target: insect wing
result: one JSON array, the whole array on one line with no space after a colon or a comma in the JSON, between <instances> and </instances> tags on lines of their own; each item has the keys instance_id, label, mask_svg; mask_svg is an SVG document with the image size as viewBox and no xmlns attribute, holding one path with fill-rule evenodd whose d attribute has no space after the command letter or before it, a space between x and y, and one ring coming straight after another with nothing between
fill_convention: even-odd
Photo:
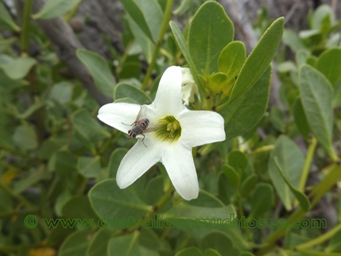
<instances>
[{"instance_id":1,"label":"insect wing","mask_svg":"<svg viewBox=\"0 0 341 256\"><path fill-rule=\"evenodd\" d=\"M157 130L162 126L158 124L151 124L147 127L148 128L144 130L144 133L152 132Z\"/></svg>"},{"instance_id":2,"label":"insect wing","mask_svg":"<svg viewBox=\"0 0 341 256\"><path fill-rule=\"evenodd\" d=\"M137 121L147 118L147 107L144 105L142 105L138 114L136 118L135 122L139 122Z\"/></svg>"}]
</instances>

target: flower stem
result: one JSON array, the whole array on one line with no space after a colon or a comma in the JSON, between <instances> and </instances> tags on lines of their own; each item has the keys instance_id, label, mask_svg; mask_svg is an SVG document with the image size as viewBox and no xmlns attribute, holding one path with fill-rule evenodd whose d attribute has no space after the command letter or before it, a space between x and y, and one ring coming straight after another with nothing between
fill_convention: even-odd
<instances>
[{"instance_id":1,"label":"flower stem","mask_svg":"<svg viewBox=\"0 0 341 256\"><path fill-rule=\"evenodd\" d=\"M341 224L338 224L338 225L329 231L322 235L305 243L303 243L295 247L295 249L299 250L303 250L314 246L318 244L320 244L329 239L333 236L340 230L341 230Z\"/></svg>"},{"instance_id":2,"label":"flower stem","mask_svg":"<svg viewBox=\"0 0 341 256\"><path fill-rule=\"evenodd\" d=\"M304 167L302 172L301 179L299 185L299 191L304 192L304 188L308 177L309 171L315 150L317 145L317 141L315 137L313 136L310 142L310 143L305 161Z\"/></svg>"},{"instance_id":3,"label":"flower stem","mask_svg":"<svg viewBox=\"0 0 341 256\"><path fill-rule=\"evenodd\" d=\"M32 0L26 0L25 3L24 9L23 18L22 32L20 40L20 47L23 54L28 54L29 44L29 32L30 20L32 5Z\"/></svg>"},{"instance_id":4,"label":"flower stem","mask_svg":"<svg viewBox=\"0 0 341 256\"><path fill-rule=\"evenodd\" d=\"M313 189L309 196L311 200L311 208L313 208L326 192L330 190L334 185L341 177L341 166L333 164L328 168L330 171L322 181L317 185ZM286 232L290 225L279 228L272 233L265 242L266 245L255 254L258 255L264 255L274 247L276 246L276 242L283 236L284 236ZM292 223L295 219L304 217L305 213L300 206L295 212L291 214L287 220L288 223Z\"/></svg>"},{"instance_id":5,"label":"flower stem","mask_svg":"<svg viewBox=\"0 0 341 256\"><path fill-rule=\"evenodd\" d=\"M164 19L163 19L159 35L156 43L155 46L151 62L149 66L142 85L142 90L143 90L147 89L149 80L151 76L154 67L158 56L162 41L165 33L168 27L168 24L170 20L172 9L173 4L173 0L167 0L167 2L164 15Z\"/></svg>"}]
</instances>

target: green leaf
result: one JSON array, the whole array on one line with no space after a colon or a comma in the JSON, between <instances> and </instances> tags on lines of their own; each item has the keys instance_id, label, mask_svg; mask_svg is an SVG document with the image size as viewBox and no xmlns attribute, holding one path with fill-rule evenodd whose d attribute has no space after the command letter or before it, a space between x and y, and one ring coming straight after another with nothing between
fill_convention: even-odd
<instances>
[{"instance_id":1,"label":"green leaf","mask_svg":"<svg viewBox=\"0 0 341 256\"><path fill-rule=\"evenodd\" d=\"M20 57L11 61L6 64L2 65L1 69L2 68L9 78L14 79L20 79L25 77L33 66L37 63L36 60L30 57Z\"/></svg>"},{"instance_id":2,"label":"green leaf","mask_svg":"<svg viewBox=\"0 0 341 256\"><path fill-rule=\"evenodd\" d=\"M248 176L244 181L241 186L241 188L240 192L242 197L247 197L255 188L258 180L258 176L255 174L251 174L253 175Z\"/></svg>"},{"instance_id":3,"label":"green leaf","mask_svg":"<svg viewBox=\"0 0 341 256\"><path fill-rule=\"evenodd\" d=\"M228 156L228 163L241 175L247 166L248 162L246 155L242 152L238 150L234 150L230 152Z\"/></svg>"},{"instance_id":4,"label":"green leaf","mask_svg":"<svg viewBox=\"0 0 341 256\"><path fill-rule=\"evenodd\" d=\"M261 216L266 212L271 209L272 206L274 201L274 195L272 187L268 184L262 183L259 184L258 183L253 194L250 200L251 204L251 212L248 218L256 218Z\"/></svg>"},{"instance_id":5,"label":"green leaf","mask_svg":"<svg viewBox=\"0 0 341 256\"><path fill-rule=\"evenodd\" d=\"M170 26L176 41L184 56L190 68L193 78L198 86L202 85L201 84L196 67L193 61L187 45L184 37L182 33L176 24L172 21L170 21L169 24Z\"/></svg>"},{"instance_id":6,"label":"green leaf","mask_svg":"<svg viewBox=\"0 0 341 256\"><path fill-rule=\"evenodd\" d=\"M226 176L228 180L230 185L233 187L238 187L240 182L240 173L239 173L231 166L227 164L224 164L222 170L223 168L223 172Z\"/></svg>"},{"instance_id":7,"label":"green leaf","mask_svg":"<svg viewBox=\"0 0 341 256\"><path fill-rule=\"evenodd\" d=\"M115 178L116 176L117 171L120 163L125 155L128 151L128 149L124 148L116 148L112 153L110 157L109 167L109 178Z\"/></svg>"},{"instance_id":8,"label":"green leaf","mask_svg":"<svg viewBox=\"0 0 341 256\"><path fill-rule=\"evenodd\" d=\"M72 87L70 83L66 82L59 82L61 83L54 84L50 92L50 98L51 98L57 101L61 104L64 104L70 101L72 96Z\"/></svg>"},{"instance_id":9,"label":"green leaf","mask_svg":"<svg viewBox=\"0 0 341 256\"><path fill-rule=\"evenodd\" d=\"M116 87L114 93L114 97L115 101L122 98L130 98L134 100L137 103L141 105L145 104L149 104L151 103L151 99L147 96L145 92L142 91L142 90L135 86L124 82L120 82Z\"/></svg>"},{"instance_id":10,"label":"green leaf","mask_svg":"<svg viewBox=\"0 0 341 256\"><path fill-rule=\"evenodd\" d=\"M294 104L294 119L297 126L300 132L307 141L309 139L309 135L311 131L311 130L308 123L307 118L304 111L301 99L299 98L297 98Z\"/></svg>"},{"instance_id":11,"label":"green leaf","mask_svg":"<svg viewBox=\"0 0 341 256\"><path fill-rule=\"evenodd\" d=\"M193 255L199 256L203 256L202 252L196 247L190 247L182 249L175 254L175 256L195 256Z\"/></svg>"},{"instance_id":12,"label":"green leaf","mask_svg":"<svg viewBox=\"0 0 341 256\"><path fill-rule=\"evenodd\" d=\"M75 129L80 133L83 138L89 140L87 141L95 142L102 139L110 137L110 134L104 130L104 129L99 123L88 111L84 109L81 109L74 113L72 117L72 122L73 124Z\"/></svg>"},{"instance_id":13,"label":"green leaf","mask_svg":"<svg viewBox=\"0 0 341 256\"><path fill-rule=\"evenodd\" d=\"M307 65L303 65L300 69L299 76L300 81L299 84L301 99L304 110L310 127L313 133L319 142L332 158L336 157L332 144L333 122L332 99L332 89L330 84L320 72L313 68Z\"/></svg>"},{"instance_id":14,"label":"green leaf","mask_svg":"<svg viewBox=\"0 0 341 256\"><path fill-rule=\"evenodd\" d=\"M90 202L94 210L100 218L124 218L127 216L136 217L140 217L144 214L150 210L150 207L142 202L140 198L129 188L122 190L118 187L114 179L108 179L98 183L90 190L89 194Z\"/></svg>"},{"instance_id":15,"label":"green leaf","mask_svg":"<svg viewBox=\"0 0 341 256\"><path fill-rule=\"evenodd\" d=\"M85 177L91 178L96 177L100 174L101 169L100 162L100 158L99 156L91 157L87 157L83 156L78 158L77 169L78 167L78 172L84 176Z\"/></svg>"},{"instance_id":16,"label":"green leaf","mask_svg":"<svg viewBox=\"0 0 341 256\"><path fill-rule=\"evenodd\" d=\"M218 68L219 72L224 72L227 76L228 80L227 87L226 89L223 89L224 94L229 95L236 79L246 59L246 51L245 47L243 43L239 41L234 41L230 43L222 50L222 51L219 56L218 64Z\"/></svg>"},{"instance_id":17,"label":"green leaf","mask_svg":"<svg viewBox=\"0 0 341 256\"><path fill-rule=\"evenodd\" d=\"M108 64L104 58L96 53L83 49L79 49L75 52L78 58L87 68L91 75L94 80L95 84L100 91L111 98L113 95L113 90L116 84L115 79L110 69Z\"/></svg>"},{"instance_id":18,"label":"green leaf","mask_svg":"<svg viewBox=\"0 0 341 256\"><path fill-rule=\"evenodd\" d=\"M11 38L9 38L4 40L0 40L0 53L2 53L8 49L17 39L18 38L13 37ZM1 1L0 4L1 5ZM0 7L1 10L1 6Z\"/></svg>"},{"instance_id":19,"label":"green leaf","mask_svg":"<svg viewBox=\"0 0 341 256\"><path fill-rule=\"evenodd\" d=\"M341 79L341 48L332 48L325 51L320 55L318 59L316 68L328 79L332 86L335 86L337 82Z\"/></svg>"},{"instance_id":20,"label":"green leaf","mask_svg":"<svg viewBox=\"0 0 341 256\"><path fill-rule=\"evenodd\" d=\"M330 240L327 247L326 246L325 251L326 253L337 252L341 252L341 230L339 229L333 236Z\"/></svg>"},{"instance_id":21,"label":"green leaf","mask_svg":"<svg viewBox=\"0 0 341 256\"><path fill-rule=\"evenodd\" d=\"M201 239L200 246L202 250L206 250L212 248L219 252L222 256L239 255L239 251L240 252L238 248L234 247L234 243L229 236L224 233L220 231L214 231L206 235L202 240Z\"/></svg>"},{"instance_id":22,"label":"green leaf","mask_svg":"<svg viewBox=\"0 0 341 256\"><path fill-rule=\"evenodd\" d=\"M42 180L46 180L51 178L51 173L48 172L44 167L40 167L34 172L29 175L23 179L21 179L17 181L14 182L13 192L17 194L19 194L25 191L37 183Z\"/></svg>"},{"instance_id":23,"label":"green leaf","mask_svg":"<svg viewBox=\"0 0 341 256\"><path fill-rule=\"evenodd\" d=\"M278 170L285 182L289 187L291 191L299 202L300 205L305 212L308 212L310 208L310 203L308 197L303 193L298 190L294 187L293 186L284 175L280 165L279 166L278 160L275 156L274 160Z\"/></svg>"},{"instance_id":24,"label":"green leaf","mask_svg":"<svg viewBox=\"0 0 341 256\"><path fill-rule=\"evenodd\" d=\"M13 31L20 32L20 28L13 20L5 7L2 0L1 2L0 0L0 28L5 28L13 30Z\"/></svg>"},{"instance_id":25,"label":"green leaf","mask_svg":"<svg viewBox=\"0 0 341 256\"><path fill-rule=\"evenodd\" d=\"M86 255L86 252L90 242L92 238L92 230L84 229L83 229L72 233L72 234L65 239L63 243L59 249L58 255L61 256L82 256Z\"/></svg>"},{"instance_id":26,"label":"green leaf","mask_svg":"<svg viewBox=\"0 0 341 256\"><path fill-rule=\"evenodd\" d=\"M108 248L109 241L112 237L113 230L105 228L102 228L98 230L98 231L94 236L88 248L86 255L89 256L108 255Z\"/></svg>"},{"instance_id":27,"label":"green leaf","mask_svg":"<svg viewBox=\"0 0 341 256\"><path fill-rule=\"evenodd\" d=\"M139 249L140 249L138 243L137 244L136 234L132 233L133 234L124 235L115 237L111 239L110 240L108 246L108 255L111 256L119 256L117 255L124 256L137 256L141 255Z\"/></svg>"},{"instance_id":28,"label":"green leaf","mask_svg":"<svg viewBox=\"0 0 341 256\"><path fill-rule=\"evenodd\" d=\"M258 43L247 58L243 66L237 79L231 95L229 101L231 103L250 90L261 77L268 68L271 62L277 51L279 45L281 41L284 27L284 18L280 18L275 20L271 25L265 32L260 39Z\"/></svg>"},{"instance_id":29,"label":"green leaf","mask_svg":"<svg viewBox=\"0 0 341 256\"><path fill-rule=\"evenodd\" d=\"M195 14L191 23L189 34L189 50L197 71L201 74L208 75L218 71L218 61L219 55L225 46L233 40L234 30L232 22L226 14L224 8L216 2L210 1L203 4Z\"/></svg>"},{"instance_id":30,"label":"green leaf","mask_svg":"<svg viewBox=\"0 0 341 256\"><path fill-rule=\"evenodd\" d=\"M270 86L271 68L270 67L249 91L230 104L224 106L224 108L220 109L217 108L218 112L224 117L225 121L225 126L226 140L229 140L241 134L245 133L257 124L262 117L267 107L269 95Z\"/></svg>"},{"instance_id":31,"label":"green leaf","mask_svg":"<svg viewBox=\"0 0 341 256\"><path fill-rule=\"evenodd\" d=\"M97 216L91 207L90 202L88 197L84 195L79 195L73 197L66 202L63 206L62 210L62 214L64 218L83 219L87 221L88 222L83 222L81 228L90 228L92 224L96 225L95 220L99 218Z\"/></svg>"},{"instance_id":32,"label":"green leaf","mask_svg":"<svg viewBox=\"0 0 341 256\"><path fill-rule=\"evenodd\" d=\"M124 7L125 10L134 21L140 28L148 38L154 42L153 37L150 30L144 15L143 14L141 10L137 4L134 0L120 0L120 1Z\"/></svg>"},{"instance_id":33,"label":"green leaf","mask_svg":"<svg viewBox=\"0 0 341 256\"><path fill-rule=\"evenodd\" d=\"M145 202L150 205L156 205L158 201L162 196L164 191L163 190L163 179L162 175L160 175L155 177L150 180L149 181L145 189L143 196L144 202Z\"/></svg>"},{"instance_id":34,"label":"green leaf","mask_svg":"<svg viewBox=\"0 0 341 256\"><path fill-rule=\"evenodd\" d=\"M37 137L35 132L31 125L27 124L23 124L15 129L13 137L13 141L16 143L19 148L29 150L37 148L38 144L37 141Z\"/></svg>"},{"instance_id":35,"label":"green leaf","mask_svg":"<svg viewBox=\"0 0 341 256\"><path fill-rule=\"evenodd\" d=\"M207 249L205 252L205 256L221 256L221 255L218 251L211 248Z\"/></svg>"},{"instance_id":36,"label":"green leaf","mask_svg":"<svg viewBox=\"0 0 341 256\"><path fill-rule=\"evenodd\" d=\"M152 61L152 57L154 50L155 47L153 43L149 38L141 29L137 23L129 16L128 17L129 27L136 41L141 48L143 52L148 63L149 63Z\"/></svg>"},{"instance_id":37,"label":"green leaf","mask_svg":"<svg viewBox=\"0 0 341 256\"><path fill-rule=\"evenodd\" d=\"M311 28L322 32L324 20L325 20L327 15L328 16L330 17L330 22L333 18L333 11L329 5L323 4L318 7L313 14Z\"/></svg>"},{"instance_id":38,"label":"green leaf","mask_svg":"<svg viewBox=\"0 0 341 256\"><path fill-rule=\"evenodd\" d=\"M289 46L290 48L293 52L297 52L300 49L305 49L305 47L302 42L297 33L289 29L285 29L283 35L283 43Z\"/></svg>"},{"instance_id":39,"label":"green leaf","mask_svg":"<svg viewBox=\"0 0 341 256\"><path fill-rule=\"evenodd\" d=\"M50 19L55 18L59 16L61 16L66 13L72 9L82 1L83 0L48 0L44 5L40 11L32 16L34 20L35 19Z\"/></svg>"},{"instance_id":40,"label":"green leaf","mask_svg":"<svg viewBox=\"0 0 341 256\"><path fill-rule=\"evenodd\" d=\"M151 0L147 1L143 0L135 0L138 6L142 12L145 18L147 24L152 35L154 41L156 42L158 38L161 26L163 19L163 15L164 15L160 6L157 0Z\"/></svg>"},{"instance_id":41,"label":"green leaf","mask_svg":"<svg viewBox=\"0 0 341 256\"><path fill-rule=\"evenodd\" d=\"M212 75L209 80L209 88L213 91L211 92L218 94L222 89L225 94L226 91L226 95L232 88L232 86L226 74L222 72L218 72L213 75Z\"/></svg>"},{"instance_id":42,"label":"green leaf","mask_svg":"<svg viewBox=\"0 0 341 256\"><path fill-rule=\"evenodd\" d=\"M299 185L304 165L304 157L301 151L295 143L291 139L284 135L281 135L278 139L275 144L274 150L271 152L270 159L268 163L268 170L270 178L283 204L287 211L289 211L292 209L294 196L290 191L290 187L284 182L282 176L278 171L274 159L277 158L278 162L281 167L283 173L288 179L289 183L293 186L297 188Z\"/></svg>"},{"instance_id":43,"label":"green leaf","mask_svg":"<svg viewBox=\"0 0 341 256\"><path fill-rule=\"evenodd\" d=\"M225 206L217 208L218 207L206 207L194 206L187 204L183 203L179 203L165 213L163 213L163 219L172 224L176 228L186 228L186 224L190 225L189 223L200 226L200 224L204 225L208 227L216 228L220 226L226 228L226 222L230 223L237 216L235 210L232 205ZM210 220L218 220L218 219L222 221L217 222L216 221L210 222ZM222 220L227 220L225 222Z\"/></svg>"}]
</instances>

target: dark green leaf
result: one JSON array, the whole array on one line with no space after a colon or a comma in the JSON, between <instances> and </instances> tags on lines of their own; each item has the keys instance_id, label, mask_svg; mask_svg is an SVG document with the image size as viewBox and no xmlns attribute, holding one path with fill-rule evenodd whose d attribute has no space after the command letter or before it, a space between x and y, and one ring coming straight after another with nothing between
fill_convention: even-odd
<instances>
[{"instance_id":1,"label":"dark green leaf","mask_svg":"<svg viewBox=\"0 0 341 256\"><path fill-rule=\"evenodd\" d=\"M140 89L135 86L132 85L124 82L120 82L116 87L114 92L114 96L115 102L117 99L126 98L130 98L134 100L137 103L142 105L143 104L147 104L151 103L151 99Z\"/></svg>"},{"instance_id":2,"label":"dark green leaf","mask_svg":"<svg viewBox=\"0 0 341 256\"><path fill-rule=\"evenodd\" d=\"M219 55L225 46L233 40L234 30L232 22L226 14L224 8L216 2L210 1L203 4L195 14L191 23L189 34L189 50L195 66L199 74L207 75L218 71L218 61Z\"/></svg>"},{"instance_id":3,"label":"dark green leaf","mask_svg":"<svg viewBox=\"0 0 341 256\"><path fill-rule=\"evenodd\" d=\"M231 95L229 100L229 104L235 101L253 87L254 87L256 82L261 78L264 73L268 68L271 62L277 51L277 49L281 41L284 27L284 18L279 18L271 24L271 25L265 32L260 39L256 46L247 58L243 66L237 79Z\"/></svg>"}]
</instances>

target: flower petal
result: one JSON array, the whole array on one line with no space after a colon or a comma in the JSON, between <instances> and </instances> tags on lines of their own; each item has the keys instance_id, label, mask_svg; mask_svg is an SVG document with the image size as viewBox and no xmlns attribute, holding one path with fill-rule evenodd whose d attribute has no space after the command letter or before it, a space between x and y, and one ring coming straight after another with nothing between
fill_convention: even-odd
<instances>
[{"instance_id":1,"label":"flower petal","mask_svg":"<svg viewBox=\"0 0 341 256\"><path fill-rule=\"evenodd\" d=\"M157 118L161 118L166 115L175 114L181 111L184 107L182 104L181 92L182 80L182 75L181 68L176 66L171 66L165 71L161 78L159 85L154 102L151 104L153 108L157 109Z\"/></svg>"},{"instance_id":2,"label":"flower petal","mask_svg":"<svg viewBox=\"0 0 341 256\"><path fill-rule=\"evenodd\" d=\"M147 134L151 136L146 136L144 140L144 145L140 138L138 141L128 152L124 157L121 162L117 172L116 179L118 186L122 189L127 187L130 185L146 172L147 170L157 162L160 161L162 150L160 150L160 144L158 144L156 139L150 134Z\"/></svg>"},{"instance_id":3,"label":"flower petal","mask_svg":"<svg viewBox=\"0 0 341 256\"><path fill-rule=\"evenodd\" d=\"M130 128L131 130L131 124L135 121L138 114L140 110L141 106L136 104L126 103L110 103L103 106L99 109L98 116L96 117L106 124L115 128L125 133L127 133Z\"/></svg>"},{"instance_id":4,"label":"flower petal","mask_svg":"<svg viewBox=\"0 0 341 256\"><path fill-rule=\"evenodd\" d=\"M175 145L168 148L167 149L162 156L162 161L173 184L178 193L186 200L190 200L194 199L198 197L199 189L197 174L192 156L191 148L186 147L180 143L176 143Z\"/></svg>"},{"instance_id":5,"label":"flower petal","mask_svg":"<svg viewBox=\"0 0 341 256\"><path fill-rule=\"evenodd\" d=\"M220 141L224 141L226 137L224 129L224 121L223 117L219 114L215 112L211 111L194 111L184 110L177 117L182 129L180 139L186 146L190 147L194 147L206 144Z\"/></svg>"}]
</instances>

